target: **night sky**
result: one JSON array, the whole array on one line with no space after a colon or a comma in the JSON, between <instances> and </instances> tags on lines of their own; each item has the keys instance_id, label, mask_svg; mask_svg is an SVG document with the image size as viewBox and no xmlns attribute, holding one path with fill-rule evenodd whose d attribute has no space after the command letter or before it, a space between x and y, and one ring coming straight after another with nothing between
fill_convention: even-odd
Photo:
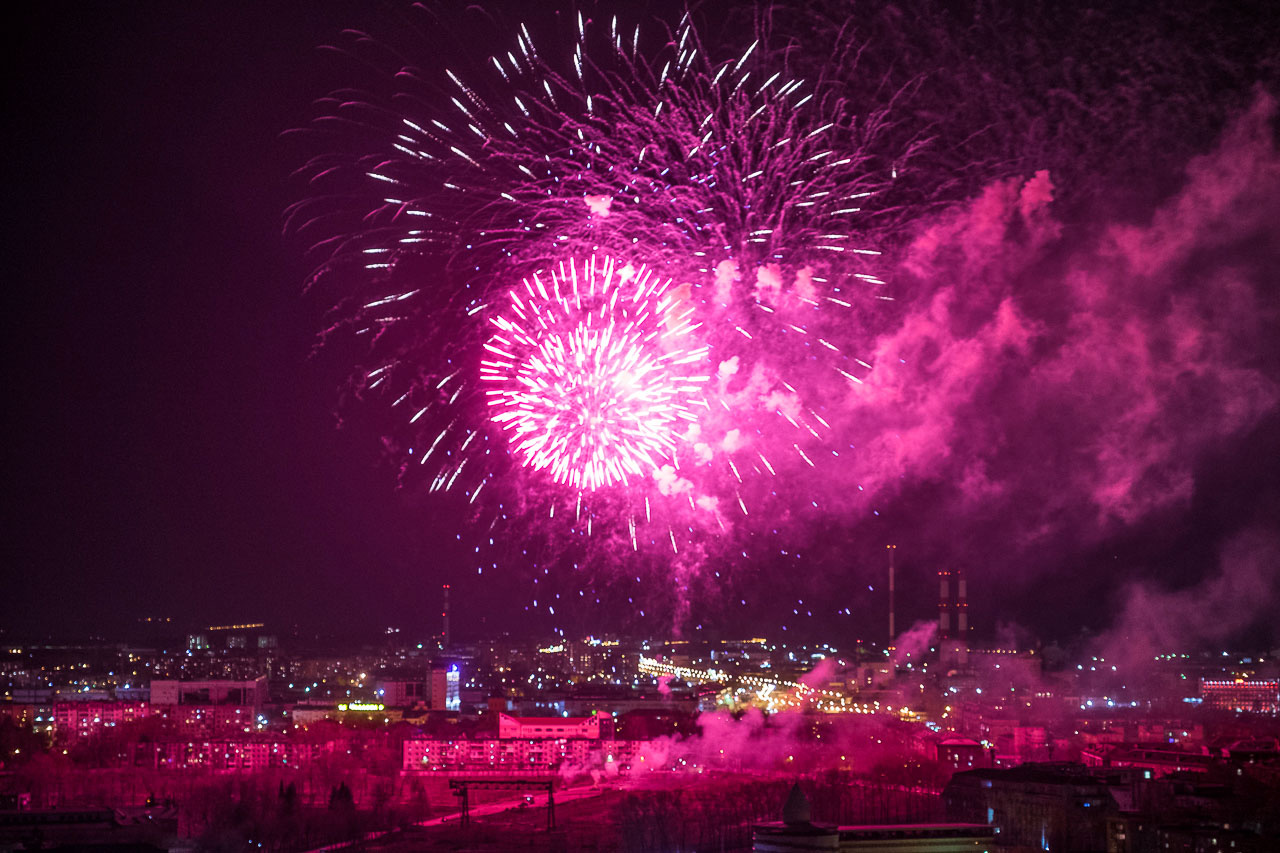
<instances>
[{"instance_id":1,"label":"night sky","mask_svg":"<svg viewBox=\"0 0 1280 853\"><path fill-rule=\"evenodd\" d=\"M393 30L399 12L328 2L263 4L128 4L34 11L17 29L6 134L9 242L18 259L8 275L8 500L0 626L15 635L128 635L138 616L171 615L185 626L254 620L315 630L436 630L440 583L454 583L457 633L605 627L600 615L531 616L519 570L478 579L458 532L469 533L460 503L397 490L394 466L383 458L374 416L339 407L342 352L310 356L326 305L301 293L310 264L281 232L282 212L304 189L290 175L308 153L281 133L307 122L313 99L344 83L342 64L316 50L345 27ZM846 435L862 448L850 480L873 497L838 499L792 543L802 560L765 562L750 571L751 610L701 601L709 627L844 640L882 635L884 544L899 544L900 625L929 616L936 570L961 566L969 573L974 620L982 634L1075 640L1083 633L1146 638L1147 643L1280 642L1274 623L1280 568L1280 165L1275 146L1276 107L1253 81L1276 82L1276 65L1210 56L1202 75L1158 84L1150 137L1178 139L1126 172L1094 169L1136 146L1103 114L1096 130L1055 127L1050 106L1034 133L1011 115L1009 128L924 159L910 186L920 214L896 232L896 305L880 318L871 351L885 368L848 413ZM1141 56L1115 76L1062 72L1090 93L1158 72ZM940 128L978 119L980 108L939 100ZM1220 47L1258 28L1244 12L1213 30ZM784 601L822 602L823 614L803 621ZM955 167L988 144L984 169ZM636 629L665 634L671 626L626 619Z\"/></svg>"}]
</instances>

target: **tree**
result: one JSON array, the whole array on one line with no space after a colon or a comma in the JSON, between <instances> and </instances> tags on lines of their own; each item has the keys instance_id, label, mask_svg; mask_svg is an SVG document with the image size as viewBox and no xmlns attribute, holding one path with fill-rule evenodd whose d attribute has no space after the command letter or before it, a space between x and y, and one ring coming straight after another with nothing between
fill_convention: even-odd
<instances>
[{"instance_id":1,"label":"tree","mask_svg":"<svg viewBox=\"0 0 1280 853\"><path fill-rule=\"evenodd\" d=\"M329 801L329 809L332 811L353 813L355 810L355 803L353 794L351 790L344 781L332 789Z\"/></svg>"},{"instance_id":2,"label":"tree","mask_svg":"<svg viewBox=\"0 0 1280 853\"><path fill-rule=\"evenodd\" d=\"M279 811L281 816L286 817L294 815L298 810L299 805L297 788L295 783L291 781L286 788L281 781L279 795Z\"/></svg>"}]
</instances>

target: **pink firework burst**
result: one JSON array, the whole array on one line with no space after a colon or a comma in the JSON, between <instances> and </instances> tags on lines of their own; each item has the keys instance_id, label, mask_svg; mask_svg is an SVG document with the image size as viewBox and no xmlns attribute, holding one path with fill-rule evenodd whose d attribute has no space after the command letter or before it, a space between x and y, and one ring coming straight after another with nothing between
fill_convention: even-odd
<instances>
[{"instance_id":1,"label":"pink firework burst","mask_svg":"<svg viewBox=\"0 0 1280 853\"><path fill-rule=\"evenodd\" d=\"M642 265L636 266L592 255L584 261L570 260L548 276L536 275L509 291L504 309L489 319L495 330L485 345L489 355L481 365L481 379L492 385L486 390L490 420L500 425L516 458L525 466L548 473L554 481L581 490L593 490L650 476L665 464L677 467L677 439L698 417L694 407L706 405L701 393L710 377L707 368L708 346L698 341L687 294Z\"/></svg>"}]
</instances>

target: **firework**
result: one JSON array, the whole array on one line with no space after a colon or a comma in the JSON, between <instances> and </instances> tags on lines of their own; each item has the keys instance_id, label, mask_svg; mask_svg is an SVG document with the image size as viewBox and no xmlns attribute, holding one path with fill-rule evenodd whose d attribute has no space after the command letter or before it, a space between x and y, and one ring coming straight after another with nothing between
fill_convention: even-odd
<instances>
[{"instance_id":1,"label":"firework","mask_svg":"<svg viewBox=\"0 0 1280 853\"><path fill-rule=\"evenodd\" d=\"M388 426L388 444L403 456L405 477L428 470L433 490L462 491L472 503L489 482L517 477L523 494L541 483L549 514L568 501L573 524L626 530L634 549L646 540L674 549L699 530L726 531L725 506L743 519L756 504L804 480L779 474L812 470L839 451L825 449L830 411L871 366L846 352L857 303L883 283L862 261L877 253L857 239L864 205L888 179L869 152L884 117L854 114L827 83L795 80L759 40L729 60L712 61L687 19L646 57L639 28L591 24L578 15L576 36L562 61L537 49L527 27L516 28L513 45L472 74L393 67L394 92L382 99L342 92L327 101L315 127L333 146L305 168L317 193L290 211L295 230L318 235L323 261L313 281L338 288L332 334L343 328L370 340L370 359L353 378L360 395L383 397L400 416ZM646 538L635 531L648 521L659 524Z\"/></svg>"},{"instance_id":2,"label":"firework","mask_svg":"<svg viewBox=\"0 0 1280 853\"><path fill-rule=\"evenodd\" d=\"M674 456L676 432L698 419L690 404L709 377L695 374L707 357L707 346L686 348L695 326L688 321L693 311L668 293L671 281L660 282L646 268L617 267L612 259L591 258L579 267L573 261L544 281L537 275L509 293L508 312L490 317L497 330L485 345L491 356L481 366L480 379L494 384L487 392L492 420L510 434L508 445L526 466L549 471L555 482L586 490L649 477Z\"/></svg>"}]
</instances>

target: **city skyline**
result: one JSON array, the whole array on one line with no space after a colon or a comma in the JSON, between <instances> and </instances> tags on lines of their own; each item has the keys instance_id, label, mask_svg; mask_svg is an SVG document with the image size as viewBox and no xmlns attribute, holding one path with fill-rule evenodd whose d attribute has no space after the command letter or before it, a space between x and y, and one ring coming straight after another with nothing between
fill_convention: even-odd
<instances>
[{"instance_id":1,"label":"city skyline","mask_svg":"<svg viewBox=\"0 0 1280 853\"><path fill-rule=\"evenodd\" d=\"M271 626L253 622L208 626L171 644L99 641L78 645L7 641L0 648L0 836L6 843L92 841L121 844L146 839L161 849L325 850L331 845L398 850L546 848L566 850L670 850L661 840L672 825L697 833L698 845L742 851L794 835L849 840L895 837L945 839L952 851L1043 845L1083 853L1128 840L1198 838L1212 849L1267 850L1274 846L1280 743L1280 662L1272 653L1178 653L1134 659L970 642L964 635L967 590L961 577L941 576L936 624L907 631L894 647L786 643L759 637L725 640L576 638L548 643L507 637L443 648L390 631L380 643L338 643L277 635ZM179 626L163 619L145 625L159 636Z\"/></svg>"}]
</instances>

